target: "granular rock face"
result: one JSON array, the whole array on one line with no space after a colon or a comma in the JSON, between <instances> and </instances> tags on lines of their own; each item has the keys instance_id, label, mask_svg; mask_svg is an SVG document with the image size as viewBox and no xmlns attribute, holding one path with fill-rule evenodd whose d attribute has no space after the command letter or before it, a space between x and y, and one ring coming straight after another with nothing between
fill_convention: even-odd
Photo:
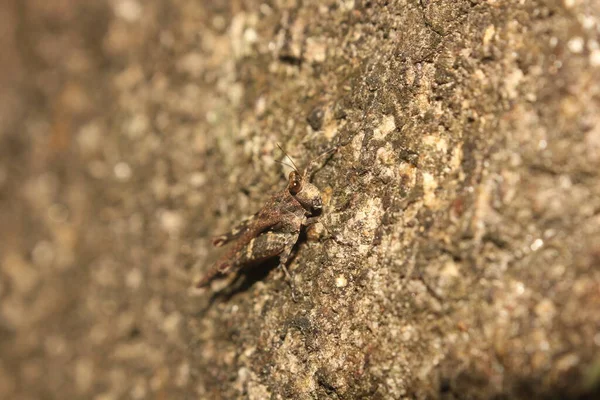
<instances>
[{"instance_id":1,"label":"granular rock face","mask_svg":"<svg viewBox=\"0 0 600 400\"><path fill-rule=\"evenodd\" d=\"M0 6L0 44L4 52L0 70L0 398L29 399L207 398L216 399L584 398L599 393L600 372L600 6L593 1L272 1L118 0L105 2L68 0L60 2L7 2ZM215 283L206 291L192 286L222 253L210 240L258 210L272 194L285 187L290 160L276 147L279 143L300 167L332 147L312 177L325 202L319 223L306 228L287 267L294 273L297 302L275 259L248 269L237 279Z\"/></svg>"}]
</instances>

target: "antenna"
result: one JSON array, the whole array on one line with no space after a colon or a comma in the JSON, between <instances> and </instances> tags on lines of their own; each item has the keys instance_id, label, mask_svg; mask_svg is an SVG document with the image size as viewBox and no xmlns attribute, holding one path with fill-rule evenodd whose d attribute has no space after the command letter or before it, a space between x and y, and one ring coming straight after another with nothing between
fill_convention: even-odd
<instances>
[{"instance_id":1,"label":"antenna","mask_svg":"<svg viewBox=\"0 0 600 400\"><path fill-rule=\"evenodd\" d=\"M293 165L294 170L298 173L299 173L299 171L294 161L286 152L281 146L279 143L276 143L277 146L291 162Z\"/></svg>"},{"instance_id":2,"label":"antenna","mask_svg":"<svg viewBox=\"0 0 600 400\"><path fill-rule=\"evenodd\" d=\"M311 169L311 166L319 159L324 156L334 152L337 151L340 146L338 145L322 153L315 157L309 162L305 171L305 175L307 174L309 169ZM311 171L310 175L309 173L308 175L311 176L315 171ZM322 168L324 165L320 167Z\"/></svg>"},{"instance_id":3,"label":"antenna","mask_svg":"<svg viewBox=\"0 0 600 400\"><path fill-rule=\"evenodd\" d=\"M297 169L293 166L289 164L282 161L276 160L274 160L274 162L284 165L295 170ZM288 157L289 159L289 156Z\"/></svg>"}]
</instances>

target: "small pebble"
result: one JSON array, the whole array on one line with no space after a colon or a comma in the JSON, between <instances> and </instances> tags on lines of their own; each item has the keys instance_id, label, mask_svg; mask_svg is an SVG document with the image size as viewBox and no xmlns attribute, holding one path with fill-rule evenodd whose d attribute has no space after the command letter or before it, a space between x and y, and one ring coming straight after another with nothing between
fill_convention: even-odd
<instances>
[{"instance_id":1,"label":"small pebble","mask_svg":"<svg viewBox=\"0 0 600 400\"><path fill-rule=\"evenodd\" d=\"M336 287L341 288L347 286L348 281L344 275L341 275L336 278L335 283Z\"/></svg>"}]
</instances>

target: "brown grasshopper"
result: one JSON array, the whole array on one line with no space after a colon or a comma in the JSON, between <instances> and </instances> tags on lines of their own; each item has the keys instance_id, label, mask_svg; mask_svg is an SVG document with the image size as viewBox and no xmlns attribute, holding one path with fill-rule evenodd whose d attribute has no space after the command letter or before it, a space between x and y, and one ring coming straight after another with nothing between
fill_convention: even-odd
<instances>
[{"instance_id":1,"label":"brown grasshopper","mask_svg":"<svg viewBox=\"0 0 600 400\"><path fill-rule=\"evenodd\" d=\"M219 247L228 243L233 242L231 249L218 259L212 268L201 278L195 287L204 287L220 276L229 275L247 267L279 255L279 266L284 272L291 286L293 299L295 299L295 289L293 279L288 270L286 264L298 239L303 226L308 226L316 222L323 205L320 191L316 186L309 182L309 168L318 158L338 149L334 148L322 154L310 162L301 174L293 161L291 166L294 170L289 174L287 187L271 197L261 209L253 216L226 233L213 238L213 245Z\"/></svg>"}]
</instances>

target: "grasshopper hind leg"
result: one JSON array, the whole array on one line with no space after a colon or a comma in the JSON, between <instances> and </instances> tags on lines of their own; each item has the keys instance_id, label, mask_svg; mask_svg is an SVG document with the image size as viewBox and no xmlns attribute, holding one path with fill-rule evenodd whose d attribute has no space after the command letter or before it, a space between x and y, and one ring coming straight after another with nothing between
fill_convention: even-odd
<instances>
[{"instance_id":1,"label":"grasshopper hind leg","mask_svg":"<svg viewBox=\"0 0 600 400\"><path fill-rule=\"evenodd\" d=\"M254 221L256 216L251 216L238 224L229 231L217 236L212 238L212 244L216 247L220 247L235 240L244 235Z\"/></svg>"},{"instance_id":2,"label":"grasshopper hind leg","mask_svg":"<svg viewBox=\"0 0 600 400\"><path fill-rule=\"evenodd\" d=\"M210 268L200 280L196 286L199 287L207 286L213 280L239 271L267 260L280 254L285 250L287 241L289 234L270 232L266 232L238 247L233 248L216 262L212 268Z\"/></svg>"}]
</instances>

